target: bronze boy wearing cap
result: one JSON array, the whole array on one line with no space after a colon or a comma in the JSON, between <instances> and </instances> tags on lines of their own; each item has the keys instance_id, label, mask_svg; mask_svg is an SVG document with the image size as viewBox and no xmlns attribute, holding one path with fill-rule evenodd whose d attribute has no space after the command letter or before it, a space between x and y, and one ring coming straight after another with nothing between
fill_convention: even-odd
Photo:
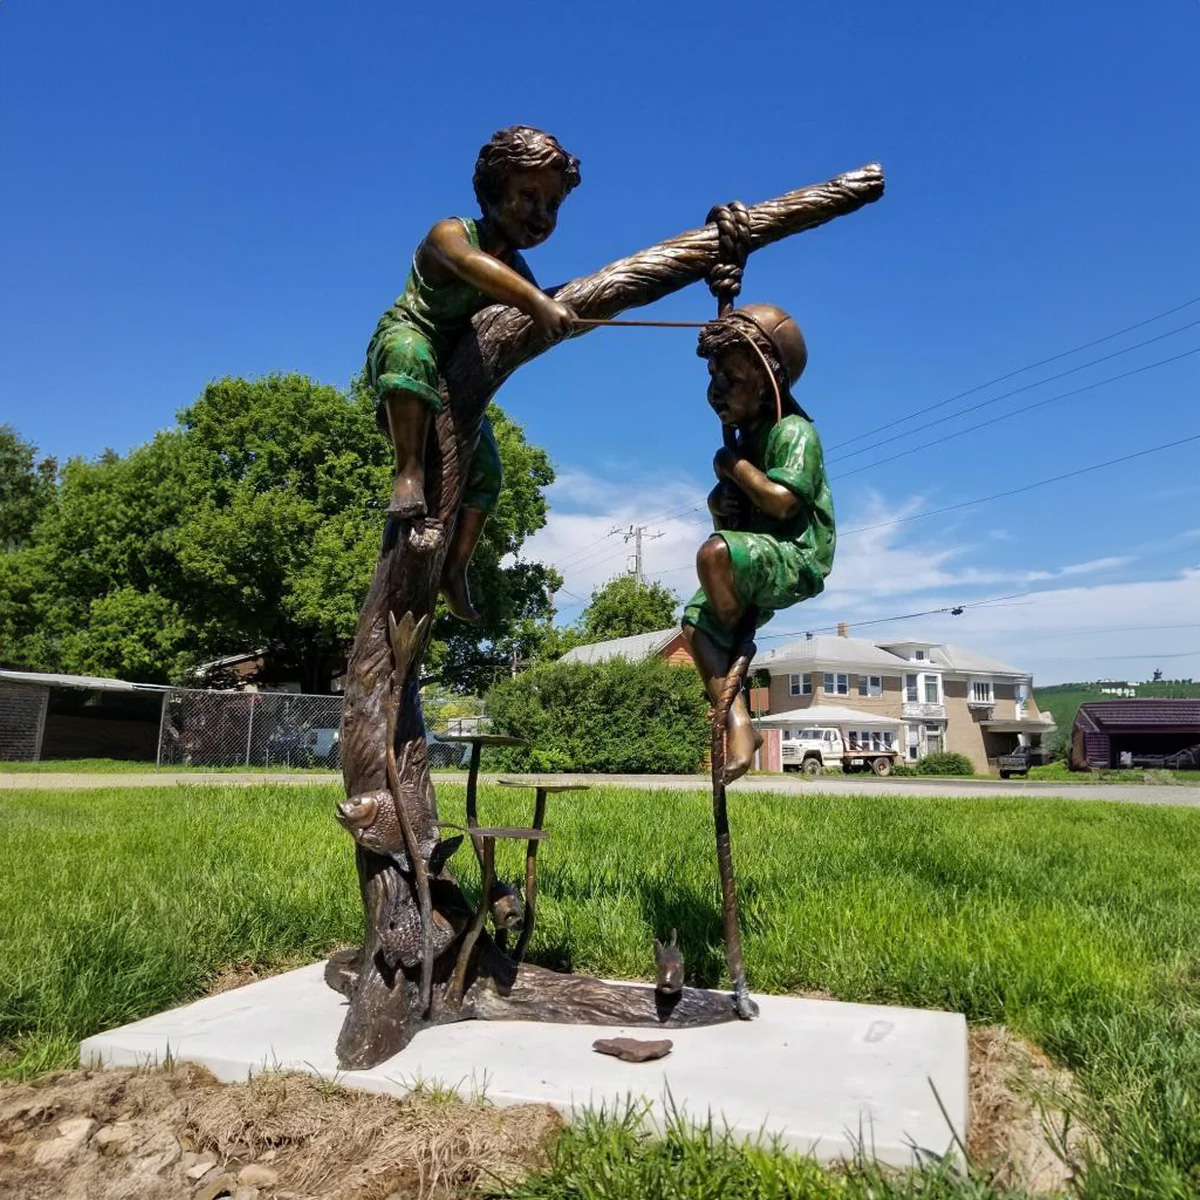
<instances>
[{"instance_id":1,"label":"bronze boy wearing cap","mask_svg":"<svg viewBox=\"0 0 1200 1200\"><path fill-rule=\"evenodd\" d=\"M686 605L682 620L690 651L714 705L741 641L748 639L750 620L760 626L776 612L821 592L833 562L835 546L833 505L816 428L789 391L806 367L807 351L801 330L789 315L770 304L745 305L703 329L697 353L709 362L708 400L727 430L736 430L736 440L717 452L713 466L719 481L707 499L716 532L703 543L696 556L700 588ZM739 777L751 766L757 739L742 694L730 709L727 736L726 781Z\"/></svg>"}]
</instances>

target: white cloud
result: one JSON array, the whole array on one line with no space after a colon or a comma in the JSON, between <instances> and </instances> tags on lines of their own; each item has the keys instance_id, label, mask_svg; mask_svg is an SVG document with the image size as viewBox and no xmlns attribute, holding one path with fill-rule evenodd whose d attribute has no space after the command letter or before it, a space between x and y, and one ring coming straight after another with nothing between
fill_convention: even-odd
<instances>
[{"instance_id":1,"label":"white cloud","mask_svg":"<svg viewBox=\"0 0 1200 1200\"><path fill-rule=\"evenodd\" d=\"M880 526L841 536L835 566L823 595L777 617L769 631L773 636L829 627L844 619L865 637L917 636L957 643L1029 671L1042 683L1105 677L1145 679L1159 666L1169 678L1200 675L1200 655L1176 658L1200 646L1200 609L1200 530L1183 531L1132 552L1036 570L987 563L987 556L1005 553L1004 539L991 530L979 535L967 520L934 534L902 519L923 509L927 499L916 495L896 507L869 493L864 508L841 522L847 529ZM633 523L650 525L643 548L645 573L686 598L696 586L693 563L696 549L711 530L702 502L704 485L687 477L646 484L565 469L549 493L551 509L547 525L525 545L523 556L559 565L569 595L559 594L560 620L574 620L593 589L624 569L633 548L613 528L627 529ZM960 617L938 614L872 626L864 622L961 604L968 606ZM970 607L980 599L1025 592L1032 594L982 607ZM1194 565L1180 570L1178 556L1192 547ZM1174 556L1177 565L1159 567L1155 560ZM1129 579L1135 573L1155 573L1159 578Z\"/></svg>"}]
</instances>

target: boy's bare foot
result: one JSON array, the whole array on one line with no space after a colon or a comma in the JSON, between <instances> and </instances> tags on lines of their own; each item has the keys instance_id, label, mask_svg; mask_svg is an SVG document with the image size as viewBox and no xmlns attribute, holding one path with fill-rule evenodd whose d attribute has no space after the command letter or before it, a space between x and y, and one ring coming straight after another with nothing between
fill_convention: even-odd
<instances>
[{"instance_id":1,"label":"boy's bare foot","mask_svg":"<svg viewBox=\"0 0 1200 1200\"><path fill-rule=\"evenodd\" d=\"M735 703L729 713L727 724L726 755L724 782L729 783L745 774L753 764L755 750L761 742L761 736L755 729L743 704Z\"/></svg>"},{"instance_id":2,"label":"boy's bare foot","mask_svg":"<svg viewBox=\"0 0 1200 1200\"><path fill-rule=\"evenodd\" d=\"M395 478L392 495L387 511L388 516L409 519L419 518L427 515L427 507L424 495L424 482L423 475L409 476L398 474Z\"/></svg>"},{"instance_id":3,"label":"boy's bare foot","mask_svg":"<svg viewBox=\"0 0 1200 1200\"><path fill-rule=\"evenodd\" d=\"M451 542L442 570L440 588L450 612L459 619L474 624L481 619L471 599L467 578L467 568L480 537L488 516L487 510L464 504L459 512Z\"/></svg>"},{"instance_id":4,"label":"boy's bare foot","mask_svg":"<svg viewBox=\"0 0 1200 1200\"><path fill-rule=\"evenodd\" d=\"M441 582L441 591L449 611L457 618L468 623L478 623L482 616L474 606L470 596L468 584L465 573L456 573L452 575L443 574Z\"/></svg>"}]
</instances>

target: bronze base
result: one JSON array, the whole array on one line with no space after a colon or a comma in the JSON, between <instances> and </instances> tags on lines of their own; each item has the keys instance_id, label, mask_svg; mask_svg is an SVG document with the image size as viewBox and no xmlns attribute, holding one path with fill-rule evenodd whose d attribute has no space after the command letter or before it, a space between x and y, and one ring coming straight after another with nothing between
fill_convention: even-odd
<instances>
[{"instance_id":1,"label":"bronze base","mask_svg":"<svg viewBox=\"0 0 1200 1200\"><path fill-rule=\"evenodd\" d=\"M606 1026L650 1027L664 1030L704 1026L739 1020L733 994L686 987L668 996L652 986L616 983L579 975L561 973L526 963L514 964L485 934L481 938L473 977L459 1006L444 1000L458 943L440 957L434 990L429 1014L419 1012L419 970L397 969L394 974L377 960L364 978L361 950L342 951L329 958L325 972L326 983L351 1001L337 1047L339 1066L347 1070L370 1069L403 1049L423 1029L465 1020L514 1020Z\"/></svg>"}]
</instances>

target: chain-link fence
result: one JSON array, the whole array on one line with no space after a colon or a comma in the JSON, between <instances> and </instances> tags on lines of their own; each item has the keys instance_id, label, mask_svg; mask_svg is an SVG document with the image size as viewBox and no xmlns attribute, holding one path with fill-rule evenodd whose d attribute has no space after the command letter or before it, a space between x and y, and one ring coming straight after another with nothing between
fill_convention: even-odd
<instances>
[{"instance_id":1,"label":"chain-link fence","mask_svg":"<svg viewBox=\"0 0 1200 1200\"><path fill-rule=\"evenodd\" d=\"M160 728L158 758L160 768L179 765L212 768L262 767L279 770L323 768L340 769L340 728L343 702L341 696L282 693L219 692L195 690L173 690L165 697Z\"/></svg>"},{"instance_id":2,"label":"chain-link fence","mask_svg":"<svg viewBox=\"0 0 1200 1200\"><path fill-rule=\"evenodd\" d=\"M166 694L162 710L157 759L159 767L184 766L215 769L260 767L275 770L341 768L340 734L343 700L341 696L277 693L226 692L176 689ZM485 731L488 725L481 701L458 698L452 703L438 697L423 707L429 730L429 762L435 769L465 766L470 748L461 743L440 741L438 734L467 735Z\"/></svg>"}]
</instances>

